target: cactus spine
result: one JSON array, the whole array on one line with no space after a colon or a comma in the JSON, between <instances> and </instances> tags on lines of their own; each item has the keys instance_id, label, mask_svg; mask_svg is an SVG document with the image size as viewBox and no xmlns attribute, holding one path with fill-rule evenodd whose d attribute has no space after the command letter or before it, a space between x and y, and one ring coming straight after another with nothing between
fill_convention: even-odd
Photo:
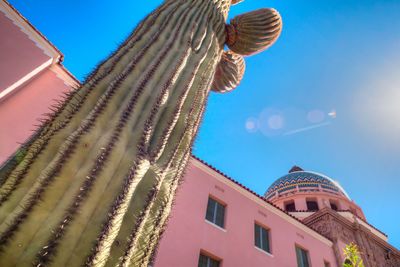
<instances>
[{"instance_id":1,"label":"cactus spine","mask_svg":"<svg viewBox=\"0 0 400 267\"><path fill-rule=\"evenodd\" d=\"M200 123L211 84L216 86L215 91L229 91L239 83L244 71L244 60L239 54L246 55L265 48L265 42L257 42L257 38L271 42L270 12L266 20L262 20L264 13L260 13L243 28L239 28L241 20L246 21L246 13L235 25L226 27L225 21L231 4L230 0L168 0L147 17L117 50L92 73L81 87L67 96L44 122L36 134L1 168L0 176L0 266L9 266L147 266L154 257L156 248L168 218L174 197L190 155L193 142ZM226 41L234 47L235 52L224 52L223 48ZM245 30L252 29L251 22L257 26L257 36ZM246 39L251 37L250 42L256 42L249 51ZM274 25L281 19L275 11ZM213 78L218 65L218 75Z\"/></svg>"}]
</instances>

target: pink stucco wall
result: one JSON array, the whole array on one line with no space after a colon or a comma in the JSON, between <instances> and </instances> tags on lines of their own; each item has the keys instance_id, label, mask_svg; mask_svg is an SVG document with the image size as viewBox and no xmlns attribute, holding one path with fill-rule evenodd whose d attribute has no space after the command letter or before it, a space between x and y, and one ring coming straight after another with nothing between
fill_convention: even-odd
<instances>
[{"instance_id":1,"label":"pink stucco wall","mask_svg":"<svg viewBox=\"0 0 400 267\"><path fill-rule=\"evenodd\" d=\"M50 59L50 57L44 53L42 49L41 49L16 25L0 10L0 86L0 92L2 91L20 79Z\"/></svg>"},{"instance_id":2,"label":"pink stucco wall","mask_svg":"<svg viewBox=\"0 0 400 267\"><path fill-rule=\"evenodd\" d=\"M312 267L318 267L323 266L324 260L330 262L331 266L336 266L333 251L330 246L295 225L288 216L276 208L272 208L275 212L271 211L269 204L261 204L254 200L255 196L239 192L237 185L225 178L228 183L224 183L216 178L219 174L211 174L198 166L203 163L194 163L194 158L188 168L185 181L177 193L176 204L173 209L169 224L160 245L154 265L156 267L180 267L197 266L200 250L203 250L222 259L222 267L264 266L291 267L297 266L295 250L295 244L299 245L309 251ZM225 219L225 229L223 230L207 222L205 216L208 198L210 195L227 204ZM270 228L272 256L255 248L254 243L254 226L255 222Z\"/></svg>"},{"instance_id":3,"label":"pink stucco wall","mask_svg":"<svg viewBox=\"0 0 400 267\"><path fill-rule=\"evenodd\" d=\"M38 123L37 119L42 117L42 114L49 112L49 107L54 101L53 99L59 98L62 93L71 90L53 71L47 69L39 74L16 92L2 101L0 103L0 164L5 160L18 148L19 144L23 142L31 136L33 130ZM3 75L0 71L0 81Z\"/></svg>"}]
</instances>

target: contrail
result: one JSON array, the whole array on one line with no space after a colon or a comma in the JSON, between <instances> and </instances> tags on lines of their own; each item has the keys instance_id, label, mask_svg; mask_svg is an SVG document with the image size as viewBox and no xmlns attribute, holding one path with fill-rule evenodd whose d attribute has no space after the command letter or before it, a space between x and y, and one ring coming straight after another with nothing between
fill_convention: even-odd
<instances>
[{"instance_id":1,"label":"contrail","mask_svg":"<svg viewBox=\"0 0 400 267\"><path fill-rule=\"evenodd\" d=\"M287 132L282 135L292 135L297 133L306 131L317 128L329 125L330 123L331 125L331 121L326 121L328 122L325 122L318 124L306 127L300 128L293 130Z\"/></svg>"}]
</instances>

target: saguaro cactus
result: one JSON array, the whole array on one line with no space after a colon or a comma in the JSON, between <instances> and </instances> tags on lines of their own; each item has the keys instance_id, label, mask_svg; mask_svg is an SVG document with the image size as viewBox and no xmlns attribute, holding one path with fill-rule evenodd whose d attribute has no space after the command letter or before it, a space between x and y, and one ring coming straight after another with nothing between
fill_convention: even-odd
<instances>
[{"instance_id":1,"label":"saguaro cactus","mask_svg":"<svg viewBox=\"0 0 400 267\"><path fill-rule=\"evenodd\" d=\"M248 55L263 50L276 40L281 30L281 20L277 12L271 9L264 9L234 18L229 26L224 25L232 0L168 0L146 18L118 49L91 74L80 88L69 95L43 124L36 133L0 171L0 266L104 266L147 266L153 257L170 212L175 193L190 155L193 141L199 126L211 85L219 92L232 90L239 83L244 71L244 61L241 55ZM226 43L233 51L223 51Z\"/></svg>"}]
</instances>

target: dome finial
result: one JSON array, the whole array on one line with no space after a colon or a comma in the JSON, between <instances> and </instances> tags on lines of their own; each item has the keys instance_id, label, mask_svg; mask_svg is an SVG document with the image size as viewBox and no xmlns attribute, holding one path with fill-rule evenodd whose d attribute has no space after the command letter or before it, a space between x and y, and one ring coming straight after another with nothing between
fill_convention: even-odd
<instances>
[{"instance_id":1,"label":"dome finial","mask_svg":"<svg viewBox=\"0 0 400 267\"><path fill-rule=\"evenodd\" d=\"M289 173L297 172L300 171L304 171L302 168L296 165L294 165L289 171Z\"/></svg>"}]
</instances>

